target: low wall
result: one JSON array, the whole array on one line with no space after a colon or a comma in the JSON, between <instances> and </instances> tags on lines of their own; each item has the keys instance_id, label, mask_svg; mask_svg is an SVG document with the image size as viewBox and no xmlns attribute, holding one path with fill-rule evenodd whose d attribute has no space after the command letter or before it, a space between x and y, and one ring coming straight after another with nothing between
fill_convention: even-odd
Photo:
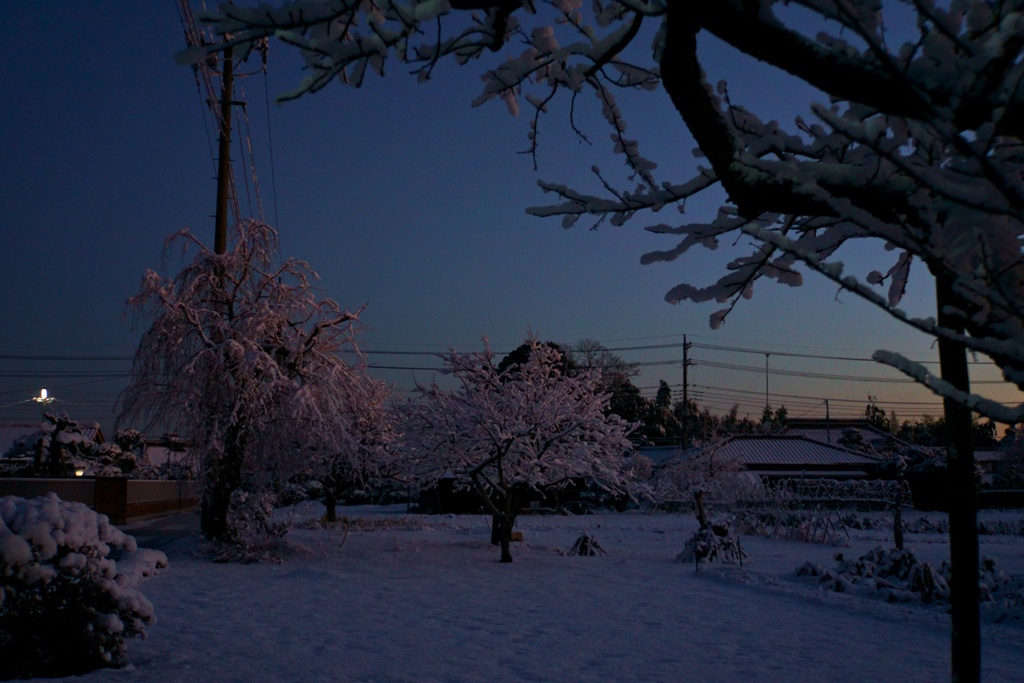
<instances>
[{"instance_id":1,"label":"low wall","mask_svg":"<svg viewBox=\"0 0 1024 683\"><path fill-rule=\"evenodd\" d=\"M197 482L135 480L119 477L84 477L60 479L32 478L0 478L0 496L12 495L28 498L43 496L53 491L63 500L81 502L100 513L107 515L113 524L123 524L177 513L198 507L199 488Z\"/></svg>"}]
</instances>

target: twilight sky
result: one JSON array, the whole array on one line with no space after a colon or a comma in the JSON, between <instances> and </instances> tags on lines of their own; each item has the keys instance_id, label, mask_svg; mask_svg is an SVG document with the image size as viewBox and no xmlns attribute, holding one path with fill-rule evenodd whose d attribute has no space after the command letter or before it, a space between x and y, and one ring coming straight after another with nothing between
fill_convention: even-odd
<instances>
[{"instance_id":1,"label":"twilight sky","mask_svg":"<svg viewBox=\"0 0 1024 683\"><path fill-rule=\"evenodd\" d=\"M394 62L385 81L371 76L360 91L340 86L279 106L272 97L293 87L301 75L295 55L272 43L268 73L241 79L265 217L280 230L282 254L307 260L320 273L322 292L350 309L369 303L362 320L373 329L362 337L372 365L437 368L434 356L380 353L478 348L484 334L497 352L511 350L531 328L541 337L569 344L589 336L614 349L650 345L664 348L621 350L623 358L645 364L636 384L651 396L660 378L681 387L683 334L694 342L690 383L698 402L720 412L739 401L742 414L758 415L765 399L764 353L769 351L771 405L787 404L791 416L823 416L826 397L834 417L860 415L869 393L903 417L940 413L939 402L909 383L823 379L807 373L897 379L896 373L874 363L782 356L777 353L867 358L877 347L900 351L919 361L936 357L927 340L812 275L801 289L764 284L713 333L706 320L719 305L666 304L663 294L680 281L709 285L738 251L695 252L677 263L640 266L642 253L672 247L672 239L645 233L643 220L590 232L583 220L572 230L526 215L524 208L553 201L535 185L539 178L595 191L591 165L623 178L593 97L584 97L576 118L594 145L575 140L563 105L542 121L539 171L525 154L528 116L511 117L500 101L472 109L484 65L448 66L431 82L420 86ZM99 421L110 434L116 399L139 335L121 315L147 267L172 276L179 259L160 260L163 239L185 226L212 244L216 144L191 69L175 65L174 54L186 45L174 0L139 3L93 1L70 3L15 3L5 7L0 29L0 292L0 423L39 419L39 405L28 400L45 385L58 402L50 406L86 423ZM789 123L815 94L781 75L705 39L709 76L728 79L733 100ZM680 181L694 170L693 142L662 91L619 99L632 136L658 165L658 179ZM930 315L931 280L918 268L905 308ZM403 389L433 377L430 369L374 371ZM1006 400L1023 400L1006 386L978 384L975 391ZM690 202L687 219L695 220L715 205ZM994 380L992 369L976 364L974 380ZM734 353L699 345L741 348L761 353ZM247 186L238 182L244 208ZM850 264L868 255L849 253Z\"/></svg>"}]
</instances>

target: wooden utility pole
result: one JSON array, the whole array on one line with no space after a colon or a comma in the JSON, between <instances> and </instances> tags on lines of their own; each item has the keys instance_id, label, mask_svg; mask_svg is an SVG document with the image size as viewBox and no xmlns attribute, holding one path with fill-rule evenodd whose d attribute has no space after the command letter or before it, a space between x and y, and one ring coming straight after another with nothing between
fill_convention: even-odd
<instances>
[{"instance_id":1,"label":"wooden utility pole","mask_svg":"<svg viewBox=\"0 0 1024 683\"><path fill-rule=\"evenodd\" d=\"M229 47L224 50L222 70L222 94L220 103L221 119L221 128L219 138L219 149L216 205L214 250L216 254L225 254L227 244L227 224L228 200L230 189L230 172L231 116L233 77L233 49Z\"/></svg>"}]
</instances>

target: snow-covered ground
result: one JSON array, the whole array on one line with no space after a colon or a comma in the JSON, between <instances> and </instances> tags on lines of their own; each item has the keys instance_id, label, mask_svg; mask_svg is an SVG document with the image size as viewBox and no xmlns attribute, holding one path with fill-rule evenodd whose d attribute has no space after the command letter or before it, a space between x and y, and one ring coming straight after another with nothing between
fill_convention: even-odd
<instances>
[{"instance_id":1,"label":"snow-covered ground","mask_svg":"<svg viewBox=\"0 0 1024 683\"><path fill-rule=\"evenodd\" d=\"M367 530L293 529L286 537L291 550L279 564L217 564L196 553L196 540L186 537L164 547L171 567L139 586L154 605L158 620L147 640L130 642L128 669L98 671L83 677L87 681L598 681L948 681L949 619L940 607L895 603L820 590L812 580L796 578L795 569L809 559L832 566L833 547L742 536L750 560L744 567L680 564L674 559L697 526L691 515L639 513L520 517L524 541L513 545L514 564L498 564L499 551L490 545L487 519L479 516L406 516L403 508L342 508L341 513L362 518ZM1024 623L1020 620L983 626L983 681L1020 681L1024 667ZM982 536L981 550L1007 572L1024 574L1024 536ZM907 544L925 560L937 562L948 554L945 535L908 535ZM884 531L854 531L854 548L839 548L849 559L890 540ZM566 554L580 533L590 532L608 552L605 556L577 557ZM297 520L318 515L322 509L310 505L292 512ZM1002 518L1020 519L1021 513L1002 513Z\"/></svg>"}]
</instances>

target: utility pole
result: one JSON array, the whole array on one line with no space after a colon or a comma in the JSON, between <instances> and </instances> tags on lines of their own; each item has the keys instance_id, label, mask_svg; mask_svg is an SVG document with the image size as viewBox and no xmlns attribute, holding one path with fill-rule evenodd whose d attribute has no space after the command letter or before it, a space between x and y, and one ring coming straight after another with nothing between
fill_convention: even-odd
<instances>
[{"instance_id":1,"label":"utility pole","mask_svg":"<svg viewBox=\"0 0 1024 683\"><path fill-rule=\"evenodd\" d=\"M829 398L824 400L826 411L826 443L831 444L830 419L829 402Z\"/></svg>"},{"instance_id":2,"label":"utility pole","mask_svg":"<svg viewBox=\"0 0 1024 683\"><path fill-rule=\"evenodd\" d=\"M221 119L221 128L219 138L219 149L216 205L214 250L217 255L226 253L227 237L227 221L230 174L231 115L233 78L233 49L229 47L224 50L222 73L222 95L220 103Z\"/></svg>"},{"instance_id":3,"label":"utility pole","mask_svg":"<svg viewBox=\"0 0 1024 683\"><path fill-rule=\"evenodd\" d=\"M690 417L690 406L688 398L688 367L689 365L688 352L690 345L687 340L686 334L684 335L683 354L683 422L682 426L683 430L683 441L684 445L688 445L688 437Z\"/></svg>"},{"instance_id":4,"label":"utility pole","mask_svg":"<svg viewBox=\"0 0 1024 683\"><path fill-rule=\"evenodd\" d=\"M683 354L683 395L684 415L689 415L688 389L688 369L689 363L688 356L689 344L686 335L684 335Z\"/></svg>"},{"instance_id":5,"label":"utility pole","mask_svg":"<svg viewBox=\"0 0 1024 683\"><path fill-rule=\"evenodd\" d=\"M766 410L770 407L769 396L769 353L765 353L765 379L766 383L765 396L766 403L765 404Z\"/></svg>"}]
</instances>

